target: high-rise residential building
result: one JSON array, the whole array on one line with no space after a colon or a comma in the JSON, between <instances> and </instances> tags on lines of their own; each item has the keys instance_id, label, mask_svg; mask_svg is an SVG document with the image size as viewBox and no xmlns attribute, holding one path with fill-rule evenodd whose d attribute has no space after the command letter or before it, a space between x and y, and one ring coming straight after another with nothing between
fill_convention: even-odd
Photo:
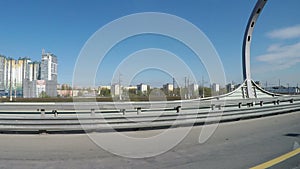
<instances>
[{"instance_id":1,"label":"high-rise residential building","mask_svg":"<svg viewBox=\"0 0 300 169\"><path fill-rule=\"evenodd\" d=\"M118 84L113 84L110 89L111 89L111 94L114 98L114 96L118 96L122 95L122 87Z\"/></svg>"},{"instance_id":2,"label":"high-rise residential building","mask_svg":"<svg viewBox=\"0 0 300 169\"><path fill-rule=\"evenodd\" d=\"M41 62L33 62L29 63L29 76L28 78L30 81L35 80L41 80Z\"/></svg>"},{"instance_id":3,"label":"high-rise residential building","mask_svg":"<svg viewBox=\"0 0 300 169\"><path fill-rule=\"evenodd\" d=\"M220 90L220 85L219 84L213 83L212 86L212 91L215 92L219 92Z\"/></svg>"},{"instance_id":4,"label":"high-rise residential building","mask_svg":"<svg viewBox=\"0 0 300 169\"><path fill-rule=\"evenodd\" d=\"M41 80L52 80L57 81L57 58L54 54L50 53L46 53L43 49L42 53L41 70Z\"/></svg>"},{"instance_id":5,"label":"high-rise residential building","mask_svg":"<svg viewBox=\"0 0 300 169\"><path fill-rule=\"evenodd\" d=\"M174 88L173 84L168 83L164 85L163 86L163 92L164 90L165 94L170 95L171 93L172 91L173 93Z\"/></svg>"},{"instance_id":6,"label":"high-rise residential building","mask_svg":"<svg viewBox=\"0 0 300 169\"><path fill-rule=\"evenodd\" d=\"M5 79L4 81L5 85L5 89L8 90L12 81L9 80L11 80L11 76L13 76L13 66L15 62L16 61L11 58L6 58L5 63L5 70L4 75L5 73Z\"/></svg>"},{"instance_id":7,"label":"high-rise residential building","mask_svg":"<svg viewBox=\"0 0 300 169\"><path fill-rule=\"evenodd\" d=\"M193 92L197 92L198 91L199 85L194 83L192 84L191 84L188 86L189 90L189 91Z\"/></svg>"},{"instance_id":8,"label":"high-rise residential building","mask_svg":"<svg viewBox=\"0 0 300 169\"><path fill-rule=\"evenodd\" d=\"M188 96L191 97L199 97L199 85L195 83L191 84L188 86Z\"/></svg>"},{"instance_id":9,"label":"high-rise residential building","mask_svg":"<svg viewBox=\"0 0 300 169\"><path fill-rule=\"evenodd\" d=\"M28 64L32 61L30 59L26 57L15 60L11 58L8 58L4 56L0 56L0 86L1 96L3 93L7 93L10 89L14 90L14 94L18 94L20 97L22 94L22 90L24 82L24 79L28 78L29 74L29 68Z\"/></svg>"},{"instance_id":10,"label":"high-rise residential building","mask_svg":"<svg viewBox=\"0 0 300 169\"><path fill-rule=\"evenodd\" d=\"M226 85L226 89L228 93L233 91L235 88L233 84L231 83L230 83Z\"/></svg>"},{"instance_id":11,"label":"high-rise residential building","mask_svg":"<svg viewBox=\"0 0 300 169\"><path fill-rule=\"evenodd\" d=\"M5 75L6 71L6 57L1 55L0 56L0 90L3 91L6 89L5 81L6 73Z\"/></svg>"},{"instance_id":12,"label":"high-rise residential building","mask_svg":"<svg viewBox=\"0 0 300 169\"><path fill-rule=\"evenodd\" d=\"M19 58L19 59L15 61L15 70L12 72L15 72L14 79L13 78L14 87L17 88L19 89L17 90L22 90L23 86L23 82L24 80L29 78L29 63L32 61L27 57L23 57L25 58Z\"/></svg>"},{"instance_id":13,"label":"high-rise residential building","mask_svg":"<svg viewBox=\"0 0 300 169\"><path fill-rule=\"evenodd\" d=\"M29 71L28 63L29 63L32 61L28 58L20 58L17 60L15 60L11 58L7 58L3 56L0 56L0 85L3 89L7 89L11 86L10 85L11 82L13 87L22 88L23 80L27 78L29 74L28 75Z\"/></svg>"},{"instance_id":14,"label":"high-rise residential building","mask_svg":"<svg viewBox=\"0 0 300 169\"><path fill-rule=\"evenodd\" d=\"M150 88L150 86L142 83L138 85L137 86L137 91L141 92L143 94L147 94L147 93Z\"/></svg>"},{"instance_id":15,"label":"high-rise residential building","mask_svg":"<svg viewBox=\"0 0 300 169\"><path fill-rule=\"evenodd\" d=\"M23 94L24 92L24 97L38 97L45 96L56 97L57 95L57 58L54 54L50 53L46 53L44 49L42 51L42 58L41 62L34 62L30 63L28 67L29 71L27 80L24 87Z\"/></svg>"},{"instance_id":16,"label":"high-rise residential building","mask_svg":"<svg viewBox=\"0 0 300 169\"><path fill-rule=\"evenodd\" d=\"M32 62L29 57L20 58L17 60L0 55L0 91L7 93L11 90L15 91L11 93L16 93L24 97L39 97L42 91L47 95L53 97L57 96L57 92L56 88L57 84L57 57L51 53L46 53L43 49L42 54L42 62Z\"/></svg>"}]
</instances>

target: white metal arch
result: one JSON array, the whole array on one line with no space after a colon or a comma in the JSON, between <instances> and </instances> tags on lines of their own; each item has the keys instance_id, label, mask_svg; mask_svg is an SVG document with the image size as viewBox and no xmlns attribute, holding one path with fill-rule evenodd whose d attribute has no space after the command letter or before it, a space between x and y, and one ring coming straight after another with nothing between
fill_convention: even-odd
<instances>
[{"instance_id":1,"label":"white metal arch","mask_svg":"<svg viewBox=\"0 0 300 169\"><path fill-rule=\"evenodd\" d=\"M242 53L242 59L243 65L242 63L243 69L243 77L246 83L247 87L247 97L250 98L251 98L255 97L255 95L252 88L251 69L250 68L250 51L252 38L252 34L258 18L261 13L262 10L267 2L267 0L258 0L256 4L248 21L248 22L244 36L243 46Z\"/></svg>"}]
</instances>

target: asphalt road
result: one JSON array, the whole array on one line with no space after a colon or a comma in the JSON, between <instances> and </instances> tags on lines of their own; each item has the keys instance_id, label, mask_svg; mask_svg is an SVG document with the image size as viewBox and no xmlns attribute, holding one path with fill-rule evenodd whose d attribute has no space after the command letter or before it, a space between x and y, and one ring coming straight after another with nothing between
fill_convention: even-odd
<instances>
[{"instance_id":1,"label":"asphalt road","mask_svg":"<svg viewBox=\"0 0 300 169\"><path fill-rule=\"evenodd\" d=\"M38 168L55 169L59 168L86 169L101 168L105 169L124 168L134 168L139 169L144 168L148 169L156 168L181 169L185 168L198 169L233 169L250 168L275 158L293 150L293 149L300 141L300 112L296 112L288 114L262 118L221 124L209 140L201 145L198 140L200 131L204 127L200 126L194 127L185 139L178 145L169 151L157 156L139 159L126 158L111 154L95 144L87 135L83 134L35 135L0 135L0 168L6 169L19 168ZM146 131L126 132L122 133L133 137L146 137L156 135L162 132L162 130L156 130L154 131ZM286 168L299 168L300 162L300 155L290 158L286 163L281 163L277 165ZM91 133L95 137L109 137L117 133ZM185 128L176 128L171 130L179 132ZM122 148L122 141L118 144ZM110 140L113 142L118 142L118 140ZM132 150L138 147L130 147Z\"/></svg>"}]
</instances>

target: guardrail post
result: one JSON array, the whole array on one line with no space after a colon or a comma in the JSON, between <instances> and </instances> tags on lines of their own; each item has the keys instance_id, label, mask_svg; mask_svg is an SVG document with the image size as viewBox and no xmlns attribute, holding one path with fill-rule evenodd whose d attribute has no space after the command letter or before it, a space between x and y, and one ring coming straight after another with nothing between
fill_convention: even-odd
<instances>
[{"instance_id":1,"label":"guardrail post","mask_svg":"<svg viewBox=\"0 0 300 169\"><path fill-rule=\"evenodd\" d=\"M179 113L181 110L181 106L177 106L176 108L175 106L176 112L177 113Z\"/></svg>"},{"instance_id":2,"label":"guardrail post","mask_svg":"<svg viewBox=\"0 0 300 169\"><path fill-rule=\"evenodd\" d=\"M54 117L57 117L58 115L57 110L52 110L52 112L54 115Z\"/></svg>"},{"instance_id":3,"label":"guardrail post","mask_svg":"<svg viewBox=\"0 0 300 169\"><path fill-rule=\"evenodd\" d=\"M45 118L45 109L41 109L41 118Z\"/></svg>"},{"instance_id":4,"label":"guardrail post","mask_svg":"<svg viewBox=\"0 0 300 169\"><path fill-rule=\"evenodd\" d=\"M247 103L247 106L250 107L254 107L255 106L255 102L250 102L252 103Z\"/></svg>"},{"instance_id":5,"label":"guardrail post","mask_svg":"<svg viewBox=\"0 0 300 169\"><path fill-rule=\"evenodd\" d=\"M126 109L120 109L120 111L124 116L126 112Z\"/></svg>"},{"instance_id":6,"label":"guardrail post","mask_svg":"<svg viewBox=\"0 0 300 169\"><path fill-rule=\"evenodd\" d=\"M211 107L212 110L216 109L215 108L215 104L212 104Z\"/></svg>"},{"instance_id":7,"label":"guardrail post","mask_svg":"<svg viewBox=\"0 0 300 169\"><path fill-rule=\"evenodd\" d=\"M141 114L141 107L137 107L136 110L137 108L137 115Z\"/></svg>"},{"instance_id":8,"label":"guardrail post","mask_svg":"<svg viewBox=\"0 0 300 169\"><path fill-rule=\"evenodd\" d=\"M91 109L91 116L94 117L95 117L95 109Z\"/></svg>"},{"instance_id":9,"label":"guardrail post","mask_svg":"<svg viewBox=\"0 0 300 169\"><path fill-rule=\"evenodd\" d=\"M264 103L263 101L260 101L260 106L262 107Z\"/></svg>"},{"instance_id":10,"label":"guardrail post","mask_svg":"<svg viewBox=\"0 0 300 169\"><path fill-rule=\"evenodd\" d=\"M242 103L238 103L238 107L241 108L242 107Z\"/></svg>"}]
</instances>

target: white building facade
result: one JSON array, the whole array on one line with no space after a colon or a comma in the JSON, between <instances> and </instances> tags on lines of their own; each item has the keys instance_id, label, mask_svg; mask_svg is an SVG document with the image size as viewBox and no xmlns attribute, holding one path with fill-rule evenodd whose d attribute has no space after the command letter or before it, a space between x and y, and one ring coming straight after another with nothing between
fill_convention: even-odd
<instances>
[{"instance_id":1,"label":"white building facade","mask_svg":"<svg viewBox=\"0 0 300 169\"><path fill-rule=\"evenodd\" d=\"M111 96L113 96L113 97L122 95L122 86L121 86L118 84L115 84L111 85L111 89L110 87L111 92Z\"/></svg>"},{"instance_id":2,"label":"white building facade","mask_svg":"<svg viewBox=\"0 0 300 169\"><path fill-rule=\"evenodd\" d=\"M137 86L137 91L138 91L144 94L147 94L149 87L148 85L142 83L138 85Z\"/></svg>"},{"instance_id":3,"label":"white building facade","mask_svg":"<svg viewBox=\"0 0 300 169\"><path fill-rule=\"evenodd\" d=\"M212 86L212 91L215 92L219 92L220 90L220 85L219 84L213 83Z\"/></svg>"},{"instance_id":4,"label":"white building facade","mask_svg":"<svg viewBox=\"0 0 300 169\"><path fill-rule=\"evenodd\" d=\"M174 87L173 84L172 84L166 83L168 84L163 85L163 90L165 93L165 94L169 95L174 91Z\"/></svg>"}]
</instances>

